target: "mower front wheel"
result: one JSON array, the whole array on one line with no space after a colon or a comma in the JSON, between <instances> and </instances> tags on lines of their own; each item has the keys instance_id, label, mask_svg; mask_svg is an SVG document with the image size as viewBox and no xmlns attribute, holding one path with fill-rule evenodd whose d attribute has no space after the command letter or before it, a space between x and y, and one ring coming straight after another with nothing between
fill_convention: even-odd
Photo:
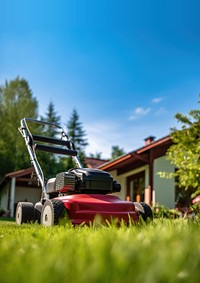
<instances>
[{"instance_id":1,"label":"mower front wheel","mask_svg":"<svg viewBox=\"0 0 200 283\"><path fill-rule=\"evenodd\" d=\"M141 202L134 202L135 207L139 214L145 222L149 220L153 220L153 213L151 208L147 203Z\"/></svg>"},{"instance_id":2,"label":"mower front wheel","mask_svg":"<svg viewBox=\"0 0 200 283\"><path fill-rule=\"evenodd\" d=\"M24 223L29 223L35 221L35 217L34 204L30 202L19 202L16 209L16 213L15 218L16 224L20 225Z\"/></svg>"},{"instance_id":3,"label":"mower front wheel","mask_svg":"<svg viewBox=\"0 0 200 283\"><path fill-rule=\"evenodd\" d=\"M41 224L45 226L62 225L66 224L69 220L66 209L64 203L60 200L53 199L49 200L50 199L46 200L43 206L42 212L41 215Z\"/></svg>"}]
</instances>

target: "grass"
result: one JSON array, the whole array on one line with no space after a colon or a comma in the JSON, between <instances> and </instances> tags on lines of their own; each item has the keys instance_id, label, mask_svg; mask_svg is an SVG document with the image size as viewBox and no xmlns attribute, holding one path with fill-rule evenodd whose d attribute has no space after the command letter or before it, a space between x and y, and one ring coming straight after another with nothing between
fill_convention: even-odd
<instances>
[{"instance_id":1,"label":"grass","mask_svg":"<svg viewBox=\"0 0 200 283\"><path fill-rule=\"evenodd\" d=\"M163 283L184 282L199 282L200 274L200 243L199 239L200 231L200 221L180 219L174 220L161 219L147 225L143 223L135 226L118 228L113 226L107 227L78 227L74 228L70 226L46 228L36 224L17 226L14 222L0 221L0 283L12 282L29 283L57 282L84 283L96 282L110 283L143 282L154 283L159 282Z\"/></svg>"}]
</instances>

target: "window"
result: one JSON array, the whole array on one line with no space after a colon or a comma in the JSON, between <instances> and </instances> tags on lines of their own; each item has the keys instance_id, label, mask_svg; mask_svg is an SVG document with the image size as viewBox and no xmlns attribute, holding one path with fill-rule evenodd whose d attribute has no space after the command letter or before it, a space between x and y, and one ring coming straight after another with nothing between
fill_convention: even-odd
<instances>
[{"instance_id":1,"label":"window","mask_svg":"<svg viewBox=\"0 0 200 283\"><path fill-rule=\"evenodd\" d=\"M142 202L144 201L145 193L145 173L143 170L142 172L135 174L127 178L127 199L129 199L132 201Z\"/></svg>"}]
</instances>

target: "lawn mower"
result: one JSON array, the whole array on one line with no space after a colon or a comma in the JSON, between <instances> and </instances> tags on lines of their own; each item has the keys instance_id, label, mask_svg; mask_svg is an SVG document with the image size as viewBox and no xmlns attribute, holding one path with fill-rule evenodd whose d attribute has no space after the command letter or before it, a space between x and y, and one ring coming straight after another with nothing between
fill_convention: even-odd
<instances>
[{"instance_id":1,"label":"lawn mower","mask_svg":"<svg viewBox=\"0 0 200 283\"><path fill-rule=\"evenodd\" d=\"M122 201L115 193L120 192L121 188L120 184L114 179L110 173L97 169L83 168L78 157L78 153L73 142L59 125L52 123L37 120L29 118L23 118L20 122L20 126L19 130L24 139L30 158L31 163L34 168L35 174L42 189L40 201L34 204L30 202L18 202L16 210L16 223L20 225L26 223L37 222L45 226L50 226L62 224L69 222L73 225L80 225L94 223L95 219L100 219L102 223L115 222L123 222L127 224L131 222L138 223L140 216L145 220L152 219L152 210L146 203L140 202ZM36 151L44 151L54 154L70 156L73 159L74 167L65 172L58 172L55 177L46 180L37 158ZM52 127L59 132L59 138L53 138L45 135L32 134L30 130L30 123L36 123L46 127Z\"/></svg>"}]
</instances>

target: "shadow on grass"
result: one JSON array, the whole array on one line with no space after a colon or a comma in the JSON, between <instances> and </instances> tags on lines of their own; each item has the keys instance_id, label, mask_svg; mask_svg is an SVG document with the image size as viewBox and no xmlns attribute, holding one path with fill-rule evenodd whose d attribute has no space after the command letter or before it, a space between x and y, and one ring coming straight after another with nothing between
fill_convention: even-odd
<instances>
[{"instance_id":1,"label":"shadow on grass","mask_svg":"<svg viewBox=\"0 0 200 283\"><path fill-rule=\"evenodd\" d=\"M0 221L13 222L15 222L15 218L7 217L0 217Z\"/></svg>"}]
</instances>

